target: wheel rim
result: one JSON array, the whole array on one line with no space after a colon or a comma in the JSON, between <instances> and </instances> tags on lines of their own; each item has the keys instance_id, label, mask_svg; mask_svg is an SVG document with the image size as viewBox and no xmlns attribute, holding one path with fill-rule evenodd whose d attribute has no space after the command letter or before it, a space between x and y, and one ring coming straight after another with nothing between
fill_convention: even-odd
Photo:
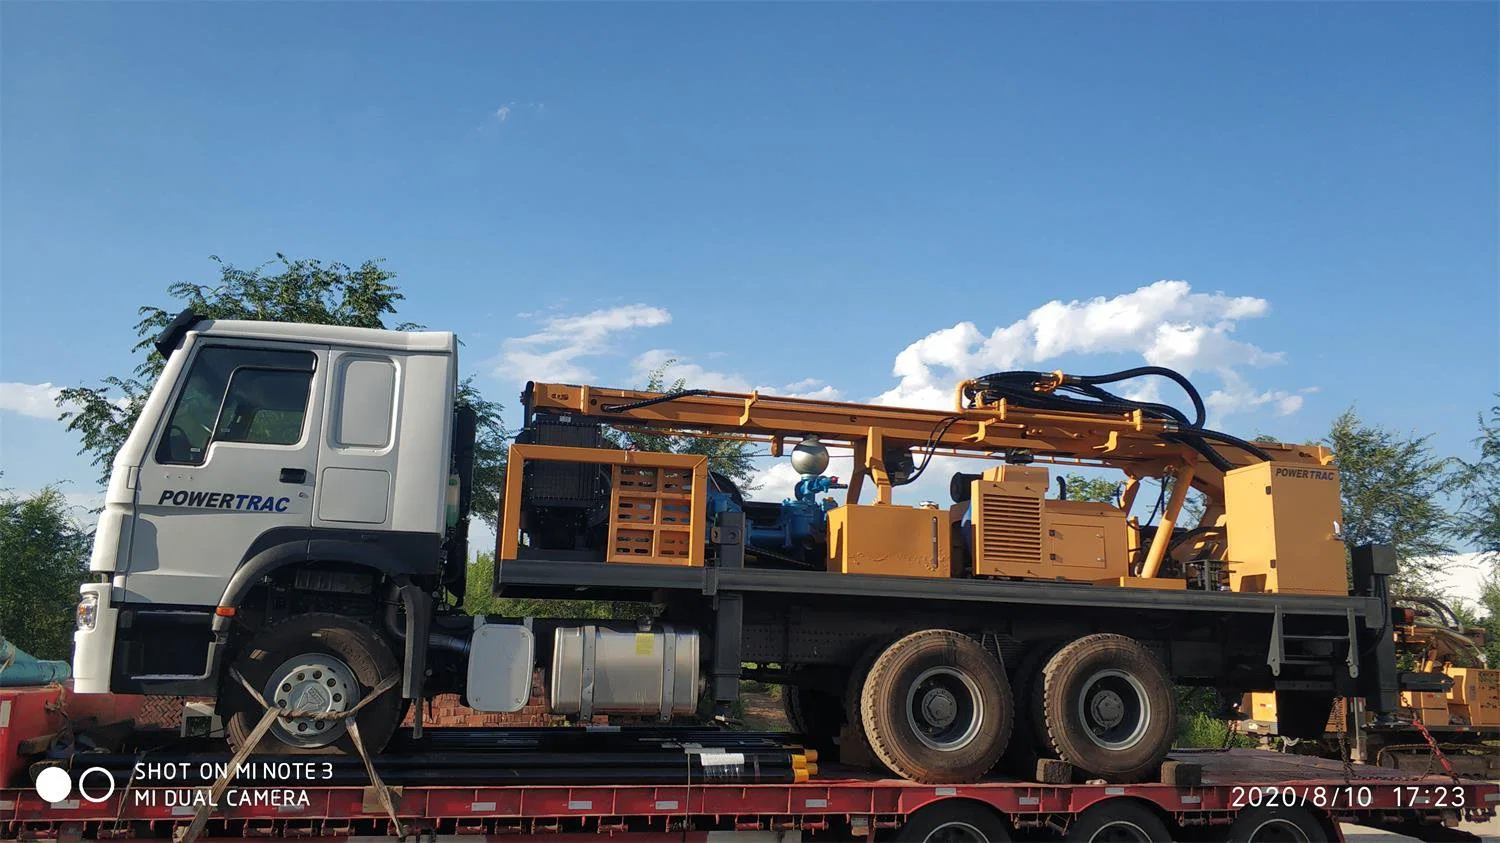
<instances>
[{"instance_id":1,"label":"wheel rim","mask_svg":"<svg viewBox=\"0 0 1500 843\"><path fill-rule=\"evenodd\" d=\"M1093 835L1088 838L1089 843L1153 843L1151 836L1146 830L1135 824L1124 820L1118 820L1109 823L1095 831Z\"/></svg>"},{"instance_id":2,"label":"wheel rim","mask_svg":"<svg viewBox=\"0 0 1500 843\"><path fill-rule=\"evenodd\" d=\"M1078 696L1079 711L1085 727L1084 731L1093 743L1108 750L1119 751L1131 748L1142 740L1151 721L1151 707L1143 684L1134 676L1118 669L1106 669L1094 673L1084 684Z\"/></svg>"},{"instance_id":3,"label":"wheel rim","mask_svg":"<svg viewBox=\"0 0 1500 843\"><path fill-rule=\"evenodd\" d=\"M925 671L910 685L906 707L908 724L921 742L930 748L947 751L962 748L971 742L978 733L984 713L982 696L975 681L963 672L951 667L935 667Z\"/></svg>"},{"instance_id":4,"label":"wheel rim","mask_svg":"<svg viewBox=\"0 0 1500 843\"><path fill-rule=\"evenodd\" d=\"M290 658L272 672L263 690L264 697L268 703L284 711L337 713L347 711L359 700L360 688L351 669L337 657L324 653L307 653ZM325 746L337 740L346 730L345 720L322 720L309 717L292 718L280 717L270 730L282 742L292 746L307 748Z\"/></svg>"},{"instance_id":5,"label":"wheel rim","mask_svg":"<svg viewBox=\"0 0 1500 843\"><path fill-rule=\"evenodd\" d=\"M1310 837L1297 824L1281 819L1268 819L1260 824L1250 833L1246 839L1249 843L1309 843Z\"/></svg>"},{"instance_id":6,"label":"wheel rim","mask_svg":"<svg viewBox=\"0 0 1500 843\"><path fill-rule=\"evenodd\" d=\"M982 831L971 824L955 821L942 824L932 831L923 839L923 843L988 843L988 839Z\"/></svg>"}]
</instances>

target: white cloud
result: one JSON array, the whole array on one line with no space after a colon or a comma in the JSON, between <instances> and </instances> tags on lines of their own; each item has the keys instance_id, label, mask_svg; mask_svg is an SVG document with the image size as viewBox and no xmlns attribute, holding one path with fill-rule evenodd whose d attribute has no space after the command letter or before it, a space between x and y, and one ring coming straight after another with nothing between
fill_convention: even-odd
<instances>
[{"instance_id":1,"label":"white cloud","mask_svg":"<svg viewBox=\"0 0 1500 843\"><path fill-rule=\"evenodd\" d=\"M56 420L63 408L58 406L57 401L62 389L50 383L32 384L13 382L0 383L0 411L9 411L36 418Z\"/></svg>"},{"instance_id":2,"label":"white cloud","mask_svg":"<svg viewBox=\"0 0 1500 843\"><path fill-rule=\"evenodd\" d=\"M1226 381L1213 406L1221 416L1271 405L1282 415L1299 410L1301 397L1281 391L1255 392L1238 377L1236 367L1281 363L1282 355L1231 338L1239 321L1266 316L1270 305L1264 298L1193 292L1188 282L1163 280L1111 298L1047 302L1009 325L998 327L986 335L971 321L935 331L907 346L896 358L892 369L899 383L873 400L882 404L945 409L953 406L953 383L978 374L1035 365L1068 354L1138 354L1149 364L1169 367L1188 374L1198 371L1213 371ZM1125 387L1131 398L1160 401L1160 385L1143 382Z\"/></svg>"},{"instance_id":3,"label":"white cloud","mask_svg":"<svg viewBox=\"0 0 1500 843\"><path fill-rule=\"evenodd\" d=\"M793 497L795 484L800 480L800 476L791 465L789 461L781 460L771 464L754 475L751 485L755 490L755 499L762 501L777 501Z\"/></svg>"},{"instance_id":4,"label":"white cloud","mask_svg":"<svg viewBox=\"0 0 1500 843\"><path fill-rule=\"evenodd\" d=\"M642 304L597 310L581 315L557 316L546 319L542 329L532 334L507 340L503 345L500 361L493 373L496 377L559 382L585 382L590 376L590 372L578 362L582 358L610 353L609 342L613 336L634 329L655 327L669 323L672 317L667 310Z\"/></svg>"},{"instance_id":5,"label":"white cloud","mask_svg":"<svg viewBox=\"0 0 1500 843\"><path fill-rule=\"evenodd\" d=\"M1232 414L1250 412L1269 408L1279 416L1285 416L1297 412L1304 402L1302 395L1283 390L1266 390L1258 392L1247 384L1241 376L1231 370L1220 370L1225 385L1222 389L1214 390L1203 398L1209 410L1210 420Z\"/></svg>"},{"instance_id":6,"label":"white cloud","mask_svg":"<svg viewBox=\"0 0 1500 843\"><path fill-rule=\"evenodd\" d=\"M643 384L651 372L666 368L665 376L669 385L680 377L687 388L743 393L756 392L766 395L836 401L843 397L838 389L811 377L781 386L754 385L747 379L737 374L710 370L690 361L680 359L668 349L650 349L638 356L633 363L634 375Z\"/></svg>"},{"instance_id":7,"label":"white cloud","mask_svg":"<svg viewBox=\"0 0 1500 843\"><path fill-rule=\"evenodd\" d=\"M496 108L491 115L494 122L499 123L505 123L517 116L518 112L525 110L541 113L545 107L543 103L527 102L512 100Z\"/></svg>"}]
</instances>

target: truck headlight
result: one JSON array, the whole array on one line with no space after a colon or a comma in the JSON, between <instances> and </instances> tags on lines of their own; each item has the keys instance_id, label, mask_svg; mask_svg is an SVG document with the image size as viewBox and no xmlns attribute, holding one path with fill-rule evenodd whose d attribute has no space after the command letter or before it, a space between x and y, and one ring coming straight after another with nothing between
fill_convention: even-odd
<instances>
[{"instance_id":1,"label":"truck headlight","mask_svg":"<svg viewBox=\"0 0 1500 843\"><path fill-rule=\"evenodd\" d=\"M90 631L94 629L97 621L99 601L97 593L84 593L76 609L76 621L77 629L83 631Z\"/></svg>"}]
</instances>

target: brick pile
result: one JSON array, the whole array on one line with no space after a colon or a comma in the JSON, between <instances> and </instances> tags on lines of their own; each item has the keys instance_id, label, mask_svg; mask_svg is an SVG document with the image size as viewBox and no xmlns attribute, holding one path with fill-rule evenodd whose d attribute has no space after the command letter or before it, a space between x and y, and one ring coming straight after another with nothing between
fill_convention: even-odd
<instances>
[{"instance_id":1,"label":"brick pile","mask_svg":"<svg viewBox=\"0 0 1500 843\"><path fill-rule=\"evenodd\" d=\"M547 714L546 691L540 670L533 674L531 697L521 711L513 713L487 713L475 711L461 704L457 694L441 695L433 698L425 708L423 715L424 726L441 727L490 727L494 726L523 727L557 725L562 723L562 718ZM409 713L402 725L411 726L414 712Z\"/></svg>"},{"instance_id":2,"label":"brick pile","mask_svg":"<svg viewBox=\"0 0 1500 843\"><path fill-rule=\"evenodd\" d=\"M181 723L183 705L189 702L199 702L212 703L212 698L204 697L157 696L146 696L140 712L135 719L138 728L177 730Z\"/></svg>"},{"instance_id":3,"label":"brick pile","mask_svg":"<svg viewBox=\"0 0 1500 843\"><path fill-rule=\"evenodd\" d=\"M432 699L423 716L424 727L535 727L566 725L566 718L548 713L545 686L542 673L539 669L533 675L531 696L527 703L520 711L512 713L492 713L478 712L462 705L457 695L451 694L438 696ZM596 725L608 725L607 716L596 716L592 722ZM414 717L409 713L402 725L411 726Z\"/></svg>"}]
</instances>

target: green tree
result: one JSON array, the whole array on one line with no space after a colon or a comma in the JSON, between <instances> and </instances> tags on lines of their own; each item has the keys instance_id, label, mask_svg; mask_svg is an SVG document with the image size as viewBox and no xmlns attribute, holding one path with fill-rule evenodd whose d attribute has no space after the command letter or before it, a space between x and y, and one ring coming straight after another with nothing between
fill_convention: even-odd
<instances>
[{"instance_id":1,"label":"green tree","mask_svg":"<svg viewBox=\"0 0 1500 843\"><path fill-rule=\"evenodd\" d=\"M1395 582L1401 590L1419 591L1442 564L1429 558L1451 551L1446 540L1451 530L1451 519L1439 501L1451 487L1452 473L1448 460L1433 454L1428 436L1404 435L1362 421L1351 407L1335 419L1322 443L1333 449L1339 467L1346 544L1351 547L1373 542L1392 546L1400 568Z\"/></svg>"},{"instance_id":2,"label":"green tree","mask_svg":"<svg viewBox=\"0 0 1500 843\"><path fill-rule=\"evenodd\" d=\"M1474 442L1479 451L1479 457L1473 462L1461 461L1456 486L1459 493L1459 507L1454 520L1454 531L1457 538L1484 554L1487 561L1500 560L1500 404L1490 409L1488 419L1483 415L1479 416L1480 435Z\"/></svg>"},{"instance_id":3,"label":"green tree","mask_svg":"<svg viewBox=\"0 0 1500 843\"><path fill-rule=\"evenodd\" d=\"M704 455L708 457L710 469L730 479L743 491L752 491L755 468L753 463L754 451L750 444L742 441L702 436L674 435L642 430L620 430L612 433L612 441L618 446L647 451ZM667 372L677 361L668 359L661 367L650 372L643 389L650 392L679 393L687 389L685 378L679 378L667 384Z\"/></svg>"},{"instance_id":4,"label":"green tree","mask_svg":"<svg viewBox=\"0 0 1500 843\"><path fill-rule=\"evenodd\" d=\"M6 492L0 499L0 632L19 648L41 659L71 659L74 607L78 600L78 588L86 578L92 535L74 522L64 495L55 488L46 488L32 495L22 495Z\"/></svg>"},{"instance_id":5,"label":"green tree","mask_svg":"<svg viewBox=\"0 0 1500 843\"><path fill-rule=\"evenodd\" d=\"M291 259L279 253L274 260L246 271L212 256L220 271L216 285L182 282L170 284L167 293L181 303L171 308L142 306L135 329L139 340L132 349L139 360L130 375L105 377L100 386L65 388L58 399L62 419L82 438L80 453L88 454L101 473L101 482L107 482L114 456L122 446L166 361L153 347L154 338L178 312L187 308L206 318L293 322L409 331L421 327L411 322L388 323L404 296L392 282L397 276L372 259L356 267L307 259ZM498 496L506 452L499 404L484 400L470 380L463 381L458 399L475 407L480 417L475 453L474 513L493 523L498 510Z\"/></svg>"},{"instance_id":6,"label":"green tree","mask_svg":"<svg viewBox=\"0 0 1500 843\"><path fill-rule=\"evenodd\" d=\"M1067 490L1067 499L1075 501L1114 503L1121 483L1106 477L1090 477L1075 473L1068 473L1062 478Z\"/></svg>"},{"instance_id":7,"label":"green tree","mask_svg":"<svg viewBox=\"0 0 1500 843\"><path fill-rule=\"evenodd\" d=\"M1481 584L1480 603L1486 614L1478 623L1486 632L1485 648L1489 667L1500 668L1500 572L1491 572Z\"/></svg>"},{"instance_id":8,"label":"green tree","mask_svg":"<svg viewBox=\"0 0 1500 843\"><path fill-rule=\"evenodd\" d=\"M473 453L472 496L471 511L475 516L484 520L493 528L497 528L508 455L509 436L501 420L502 405L484 399L472 382L472 377L462 381L459 386L457 402L460 406L466 405L474 408L478 422Z\"/></svg>"}]
</instances>

